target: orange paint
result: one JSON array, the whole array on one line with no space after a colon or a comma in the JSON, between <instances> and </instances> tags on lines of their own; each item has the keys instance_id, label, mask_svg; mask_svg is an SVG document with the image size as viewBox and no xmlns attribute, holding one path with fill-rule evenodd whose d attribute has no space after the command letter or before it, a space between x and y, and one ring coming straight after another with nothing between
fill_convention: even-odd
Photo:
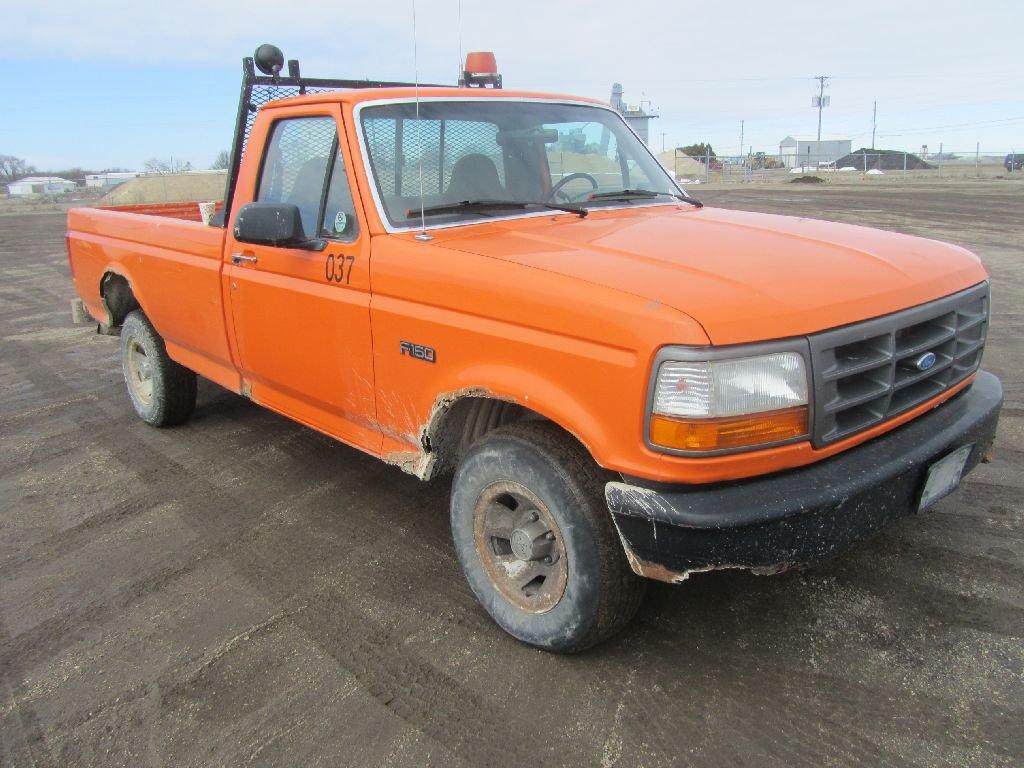
<instances>
[{"instance_id":1,"label":"orange paint","mask_svg":"<svg viewBox=\"0 0 1024 768\"><path fill-rule=\"evenodd\" d=\"M353 116L355 104L378 99L412 98L412 88L336 92L282 100L260 110L249 138L226 230L201 225L194 203L126 210L74 209L68 214L69 252L77 291L95 318L105 320L99 285L108 271L124 277L176 360L231 390L378 457L416 456L432 415L452 392L483 392L521 404L551 419L579 438L605 468L654 480L700 483L747 477L812 463L892 429L950 397L970 381L890 421L817 451L807 442L706 458L667 456L644 446L644 411L652 361L662 345L716 346L806 335L930 301L986 280L987 272L975 256L956 246L854 226L669 203L592 212L586 219L560 213L434 229L426 243L410 232L388 234L372 196ZM351 185L359 234L352 242L329 241L325 252L236 243L231 230L239 207L255 198L263 149L274 120L303 115L334 120ZM583 99L499 90L420 89L421 98ZM351 275L342 283L325 281L326 257L351 258ZM438 356L434 364L399 352L402 341L431 346ZM234 265L233 253L258 259Z\"/></svg>"}]
</instances>

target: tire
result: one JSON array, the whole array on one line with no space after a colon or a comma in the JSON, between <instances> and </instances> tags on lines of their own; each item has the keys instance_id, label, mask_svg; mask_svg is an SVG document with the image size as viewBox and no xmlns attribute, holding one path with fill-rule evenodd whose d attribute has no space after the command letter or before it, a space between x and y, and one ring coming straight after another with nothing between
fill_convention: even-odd
<instances>
[{"instance_id":1,"label":"tire","mask_svg":"<svg viewBox=\"0 0 1024 768\"><path fill-rule=\"evenodd\" d=\"M143 313L138 310L128 313L121 330L121 346L122 368L130 399L138 416L148 424L159 427L178 425L188 420L194 411L197 393L197 378L195 373L172 360L167 354L164 342Z\"/></svg>"},{"instance_id":2,"label":"tire","mask_svg":"<svg viewBox=\"0 0 1024 768\"><path fill-rule=\"evenodd\" d=\"M630 570L604 497L605 475L581 445L548 422L521 422L492 431L471 447L455 472L451 500L451 524L456 552L466 577L479 602L501 628L520 641L545 650L567 653L582 651L614 635L633 618L641 602L646 583Z\"/></svg>"}]
</instances>

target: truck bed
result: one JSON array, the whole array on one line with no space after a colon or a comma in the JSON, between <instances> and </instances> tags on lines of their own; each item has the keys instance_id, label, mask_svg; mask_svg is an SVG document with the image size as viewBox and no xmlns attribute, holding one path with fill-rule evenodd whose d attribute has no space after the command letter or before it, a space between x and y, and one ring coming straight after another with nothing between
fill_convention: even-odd
<instances>
[{"instance_id":1,"label":"truck bed","mask_svg":"<svg viewBox=\"0 0 1024 768\"><path fill-rule=\"evenodd\" d=\"M199 222L201 219L199 207L199 201L185 201L181 202L153 203L132 204L113 206L97 206L97 210L103 210L180 219ZM223 210L223 201L217 201L215 210L219 213Z\"/></svg>"},{"instance_id":2,"label":"truck bed","mask_svg":"<svg viewBox=\"0 0 1024 768\"><path fill-rule=\"evenodd\" d=\"M225 234L224 228L205 225L200 220L198 202L186 203L164 203L95 208L76 208L69 211L67 235L70 265L76 288L90 314L101 324L118 324L122 318L110 318L103 294L113 280L125 280L150 321L165 340L168 354L180 363L237 392L241 384L229 352L221 281Z\"/></svg>"}]
</instances>

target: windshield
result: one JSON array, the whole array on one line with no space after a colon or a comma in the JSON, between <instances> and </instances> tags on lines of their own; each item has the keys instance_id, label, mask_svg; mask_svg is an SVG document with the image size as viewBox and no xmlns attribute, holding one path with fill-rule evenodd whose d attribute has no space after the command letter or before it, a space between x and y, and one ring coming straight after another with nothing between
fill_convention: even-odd
<instances>
[{"instance_id":1,"label":"windshield","mask_svg":"<svg viewBox=\"0 0 1024 768\"><path fill-rule=\"evenodd\" d=\"M421 101L417 123L415 103L370 105L360 109L361 127L377 194L392 227L419 227L421 183L428 226L531 213L545 205L588 208L672 202L680 191L662 167L616 113L604 108L556 103L476 99L464 101ZM496 205L500 201L517 205Z\"/></svg>"}]
</instances>

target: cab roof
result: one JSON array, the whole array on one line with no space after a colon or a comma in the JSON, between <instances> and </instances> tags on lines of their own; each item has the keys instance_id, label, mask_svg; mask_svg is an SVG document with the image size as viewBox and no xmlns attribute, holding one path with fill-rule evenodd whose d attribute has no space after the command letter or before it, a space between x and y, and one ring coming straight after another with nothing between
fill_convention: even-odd
<instances>
[{"instance_id":1,"label":"cab roof","mask_svg":"<svg viewBox=\"0 0 1024 768\"><path fill-rule=\"evenodd\" d=\"M339 89L324 92L283 98L270 101L267 105L280 105L285 106L331 102L349 103L353 104L385 100L397 100L414 99L418 95L422 99L435 99L441 97L464 99L519 99L584 102L606 107L609 103L593 98L566 94L500 89L455 87L422 87L403 86L399 87Z\"/></svg>"}]
</instances>

